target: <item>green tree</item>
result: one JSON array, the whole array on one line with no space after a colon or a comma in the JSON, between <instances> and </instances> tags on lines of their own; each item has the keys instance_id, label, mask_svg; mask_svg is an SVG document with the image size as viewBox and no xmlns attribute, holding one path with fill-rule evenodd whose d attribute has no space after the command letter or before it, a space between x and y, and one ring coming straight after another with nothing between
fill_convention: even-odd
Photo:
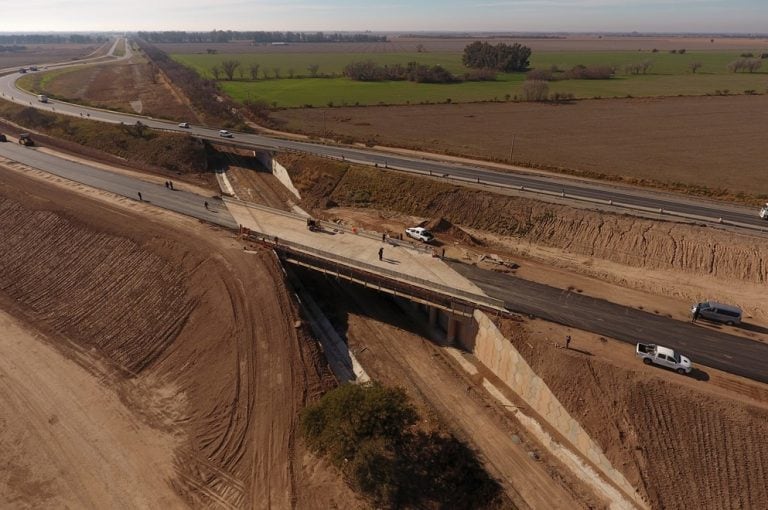
<instances>
[{"instance_id":1,"label":"green tree","mask_svg":"<svg viewBox=\"0 0 768 510\"><path fill-rule=\"evenodd\" d=\"M222 69L225 75L229 81L233 80L236 69L241 65L239 61L232 59L227 59L229 60L224 60L221 64Z\"/></svg>"}]
</instances>

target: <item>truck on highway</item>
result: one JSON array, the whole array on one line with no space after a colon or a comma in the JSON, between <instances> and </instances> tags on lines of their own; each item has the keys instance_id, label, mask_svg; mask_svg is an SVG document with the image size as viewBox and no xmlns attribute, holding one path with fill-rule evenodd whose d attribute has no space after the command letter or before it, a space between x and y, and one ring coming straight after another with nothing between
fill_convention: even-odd
<instances>
[{"instance_id":1,"label":"truck on highway","mask_svg":"<svg viewBox=\"0 0 768 510\"><path fill-rule=\"evenodd\" d=\"M37 95L38 102L46 103L48 102L48 98L46 95L41 94Z\"/></svg>"},{"instance_id":2,"label":"truck on highway","mask_svg":"<svg viewBox=\"0 0 768 510\"><path fill-rule=\"evenodd\" d=\"M642 359L644 363L648 365L655 364L672 369L681 374L689 374L692 370L692 365L690 359L680 354L669 348L652 344L637 343L636 348L636 355Z\"/></svg>"},{"instance_id":3,"label":"truck on highway","mask_svg":"<svg viewBox=\"0 0 768 510\"><path fill-rule=\"evenodd\" d=\"M768 220L768 203L767 203L760 209L759 216L761 219Z\"/></svg>"}]
</instances>

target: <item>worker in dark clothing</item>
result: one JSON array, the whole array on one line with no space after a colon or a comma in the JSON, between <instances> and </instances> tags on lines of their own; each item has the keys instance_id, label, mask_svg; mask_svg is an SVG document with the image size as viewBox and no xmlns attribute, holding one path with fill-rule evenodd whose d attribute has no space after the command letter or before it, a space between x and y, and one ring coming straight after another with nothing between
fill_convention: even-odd
<instances>
[{"instance_id":1,"label":"worker in dark clothing","mask_svg":"<svg viewBox=\"0 0 768 510\"><path fill-rule=\"evenodd\" d=\"M143 201L142 195L141 192L138 192L138 195L139 201Z\"/></svg>"},{"instance_id":2,"label":"worker in dark clothing","mask_svg":"<svg viewBox=\"0 0 768 510\"><path fill-rule=\"evenodd\" d=\"M206 210L208 210L209 209L209 205L207 201L205 201L204 204Z\"/></svg>"},{"instance_id":3,"label":"worker in dark clothing","mask_svg":"<svg viewBox=\"0 0 768 510\"><path fill-rule=\"evenodd\" d=\"M169 186L171 190L174 190L174 186L172 181L169 181Z\"/></svg>"},{"instance_id":4,"label":"worker in dark clothing","mask_svg":"<svg viewBox=\"0 0 768 510\"><path fill-rule=\"evenodd\" d=\"M170 189L169 181L165 181L165 185L166 189Z\"/></svg>"},{"instance_id":5,"label":"worker in dark clothing","mask_svg":"<svg viewBox=\"0 0 768 510\"><path fill-rule=\"evenodd\" d=\"M378 251L378 257L381 262L383 259L383 248L380 248Z\"/></svg>"}]
</instances>

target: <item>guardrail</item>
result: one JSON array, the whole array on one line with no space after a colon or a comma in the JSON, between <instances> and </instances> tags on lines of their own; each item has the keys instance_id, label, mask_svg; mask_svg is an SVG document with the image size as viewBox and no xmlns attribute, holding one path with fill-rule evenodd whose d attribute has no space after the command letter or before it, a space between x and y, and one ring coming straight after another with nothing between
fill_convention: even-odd
<instances>
[{"instance_id":1,"label":"guardrail","mask_svg":"<svg viewBox=\"0 0 768 510\"><path fill-rule=\"evenodd\" d=\"M309 255L317 259L332 263L338 266L357 270L366 275L372 280L381 282L381 277L385 277L390 283L398 282L438 295L469 303L484 309L496 312L506 312L504 301L484 295L472 293L420 278L383 268L304 245L282 239L251 229L245 229L249 239L268 245L279 251Z\"/></svg>"},{"instance_id":2,"label":"guardrail","mask_svg":"<svg viewBox=\"0 0 768 510\"><path fill-rule=\"evenodd\" d=\"M574 200L650 213L677 217L716 224L731 226L768 233L768 226L764 227L757 225L734 221L718 217L703 216L662 208L654 208L621 202L608 199L597 199L572 193L558 192L527 186L507 184L488 181L478 178L472 178L437 172L420 170L385 163L384 165L373 164L379 168L433 177L444 178L450 180L514 190L529 193ZM311 153L329 159L351 163L368 165L372 164L368 161L338 156L324 155L298 149L282 149L287 152L304 153ZM381 153L382 158L387 156Z\"/></svg>"}]
</instances>

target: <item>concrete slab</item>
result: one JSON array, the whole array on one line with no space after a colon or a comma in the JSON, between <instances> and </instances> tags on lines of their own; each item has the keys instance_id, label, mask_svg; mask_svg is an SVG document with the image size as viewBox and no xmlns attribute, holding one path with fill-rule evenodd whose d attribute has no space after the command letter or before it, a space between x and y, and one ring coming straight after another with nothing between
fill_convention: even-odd
<instances>
[{"instance_id":1,"label":"concrete slab","mask_svg":"<svg viewBox=\"0 0 768 510\"><path fill-rule=\"evenodd\" d=\"M374 239L346 232L310 232L306 226L306 220L270 212L231 202L226 202L227 207L237 223L243 226L273 237L299 244L389 271L394 271L404 276L406 281L408 276L418 278L466 292L482 296L488 296L484 291L454 270L447 264L437 257L408 248L384 243L379 239ZM379 261L378 252L383 247L383 259Z\"/></svg>"}]
</instances>

